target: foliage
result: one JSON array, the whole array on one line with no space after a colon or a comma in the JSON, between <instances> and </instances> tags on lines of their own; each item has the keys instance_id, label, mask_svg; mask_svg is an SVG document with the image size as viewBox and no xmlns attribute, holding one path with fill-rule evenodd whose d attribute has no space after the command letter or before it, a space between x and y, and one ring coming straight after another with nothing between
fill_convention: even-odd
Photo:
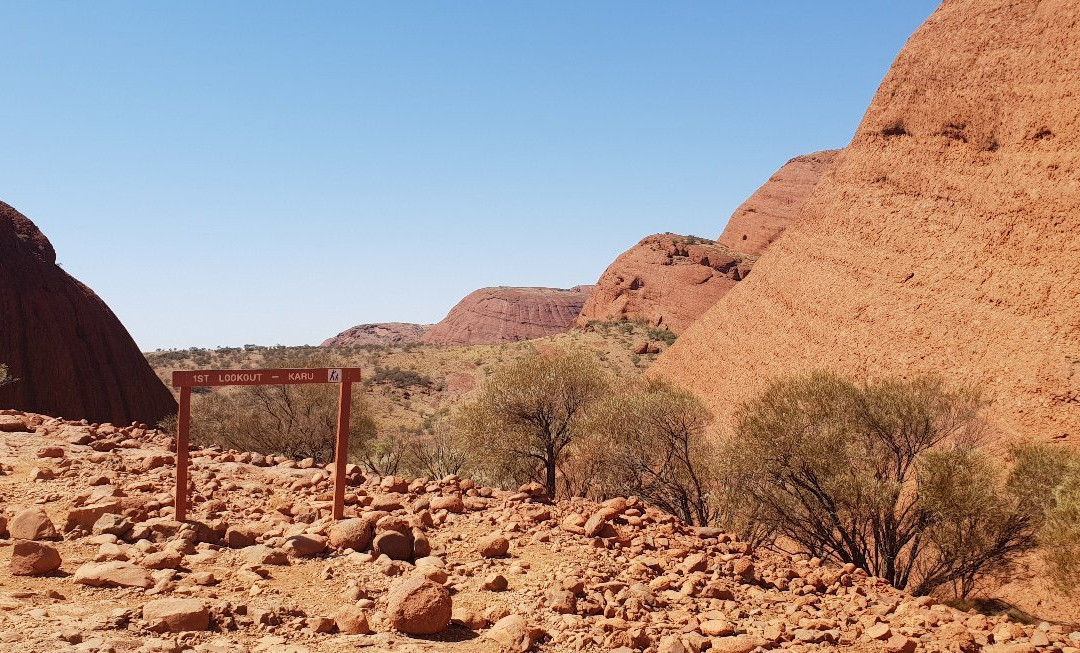
<instances>
[{"instance_id":1,"label":"foliage","mask_svg":"<svg viewBox=\"0 0 1080 653\"><path fill-rule=\"evenodd\" d=\"M373 384L386 383L396 388L403 389L411 387L429 388L434 387L435 383L431 378L413 370L408 370L397 367L384 368L376 365L373 376L368 381Z\"/></svg>"},{"instance_id":2,"label":"foliage","mask_svg":"<svg viewBox=\"0 0 1080 653\"><path fill-rule=\"evenodd\" d=\"M413 475L423 477L437 479L452 475L459 475L465 472L469 457L468 453L455 438L450 425L444 421L438 423L431 429L431 433L414 436L409 442L406 454L406 466Z\"/></svg>"},{"instance_id":3,"label":"foliage","mask_svg":"<svg viewBox=\"0 0 1080 653\"><path fill-rule=\"evenodd\" d=\"M549 497L556 494L556 471L567 447L574 439L587 408L607 393L609 380L593 357L582 352L545 356L534 353L495 371L479 389L474 399L459 408L453 424L477 469L496 481L517 483L525 480L542 479Z\"/></svg>"},{"instance_id":4,"label":"foliage","mask_svg":"<svg viewBox=\"0 0 1080 653\"><path fill-rule=\"evenodd\" d=\"M18 380L10 376L9 369L6 364L0 364L0 387L3 387Z\"/></svg>"},{"instance_id":5,"label":"foliage","mask_svg":"<svg viewBox=\"0 0 1080 653\"><path fill-rule=\"evenodd\" d=\"M1061 479L1055 489L1048 508L1046 521L1040 534L1043 556L1048 564L1052 577L1063 590L1070 593L1080 587L1080 454L1073 453L1065 454L1058 448L1050 452L1061 466Z\"/></svg>"},{"instance_id":6,"label":"foliage","mask_svg":"<svg viewBox=\"0 0 1080 653\"><path fill-rule=\"evenodd\" d=\"M602 494L609 496L640 496L648 502L693 524L707 525L715 519L715 511L711 498L715 483L714 455L704 437L712 415L693 394L662 382L651 382L640 389L612 396L600 402L589 412L584 435L573 448L599 463L594 479Z\"/></svg>"},{"instance_id":7,"label":"foliage","mask_svg":"<svg viewBox=\"0 0 1080 653\"><path fill-rule=\"evenodd\" d=\"M975 389L951 389L935 376L904 380L892 379L858 385L833 374L818 372L771 383L761 396L741 407L736 432L724 447L728 505L743 505L734 515L786 538L813 555L854 564L920 596L946 584L962 597L970 592L977 576L1005 570L1012 561L1035 546L1044 503L1034 500L1048 483L1032 465L1025 450L1019 450L1011 471L1005 475L978 446L983 425L978 416L983 402Z\"/></svg>"}]
</instances>

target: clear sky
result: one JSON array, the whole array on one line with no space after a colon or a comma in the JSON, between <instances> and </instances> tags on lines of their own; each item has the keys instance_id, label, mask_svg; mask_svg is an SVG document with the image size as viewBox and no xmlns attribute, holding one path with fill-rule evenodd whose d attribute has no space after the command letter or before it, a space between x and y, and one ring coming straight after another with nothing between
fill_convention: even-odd
<instances>
[{"instance_id":1,"label":"clear sky","mask_svg":"<svg viewBox=\"0 0 1080 653\"><path fill-rule=\"evenodd\" d=\"M488 285L564 286L593 282L616 256L646 235L664 231L717 237L733 209L792 155L846 145L887 69L914 29L937 7L937 0L775 0L771 2L505 1L358 2L190 1L1 2L0 197L33 219L55 245L63 267L92 288L113 308L143 349L247 344L314 344L356 323L386 321L435 322L469 291Z\"/></svg>"}]
</instances>

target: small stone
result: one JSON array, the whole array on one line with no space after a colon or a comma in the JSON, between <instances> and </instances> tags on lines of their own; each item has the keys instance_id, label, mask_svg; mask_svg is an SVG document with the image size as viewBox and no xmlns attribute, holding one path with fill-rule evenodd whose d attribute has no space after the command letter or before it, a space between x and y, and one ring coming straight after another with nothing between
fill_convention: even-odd
<instances>
[{"instance_id":1,"label":"small stone","mask_svg":"<svg viewBox=\"0 0 1080 653\"><path fill-rule=\"evenodd\" d=\"M105 513L92 525L91 532L95 535L108 534L122 537L133 529L133 523L128 519L121 515L113 513Z\"/></svg>"},{"instance_id":2,"label":"small stone","mask_svg":"<svg viewBox=\"0 0 1080 653\"><path fill-rule=\"evenodd\" d=\"M368 620L367 613L362 609L354 605L345 605L336 612L334 617L334 621L339 631L346 634L360 634L365 635L371 633L371 629Z\"/></svg>"},{"instance_id":3,"label":"small stone","mask_svg":"<svg viewBox=\"0 0 1080 653\"><path fill-rule=\"evenodd\" d=\"M430 504L430 510L434 512L441 510L445 510L451 513L463 513L465 509L461 494L453 494L448 496L440 496L432 498Z\"/></svg>"},{"instance_id":4,"label":"small stone","mask_svg":"<svg viewBox=\"0 0 1080 653\"><path fill-rule=\"evenodd\" d=\"M329 529L329 541L331 546L336 549L344 549L348 548L358 552L367 550L371 543L373 526L369 520L360 518L352 518L337 523Z\"/></svg>"},{"instance_id":5,"label":"small stone","mask_svg":"<svg viewBox=\"0 0 1080 653\"><path fill-rule=\"evenodd\" d=\"M886 648L891 653L914 653L917 645L916 641L899 634L893 634L886 642Z\"/></svg>"},{"instance_id":6,"label":"small stone","mask_svg":"<svg viewBox=\"0 0 1080 653\"><path fill-rule=\"evenodd\" d=\"M871 626L864 631L865 638L876 640L887 640L892 636L892 632L888 624L884 623L878 623Z\"/></svg>"},{"instance_id":7,"label":"small stone","mask_svg":"<svg viewBox=\"0 0 1080 653\"><path fill-rule=\"evenodd\" d=\"M484 637L495 642L505 649L514 653L525 653L531 649L544 634L541 629L530 626L523 616L516 614L512 614L499 619L489 630L484 633Z\"/></svg>"},{"instance_id":8,"label":"small stone","mask_svg":"<svg viewBox=\"0 0 1080 653\"><path fill-rule=\"evenodd\" d=\"M499 534L492 534L480 540L477 549L481 556L485 558L493 558L502 557L506 555L509 549L509 541L503 536Z\"/></svg>"},{"instance_id":9,"label":"small stone","mask_svg":"<svg viewBox=\"0 0 1080 653\"><path fill-rule=\"evenodd\" d=\"M384 531L374 538L372 547L374 552L385 555L392 560L408 560L412 557L413 551L413 544L411 532L407 535L397 531Z\"/></svg>"},{"instance_id":10,"label":"small stone","mask_svg":"<svg viewBox=\"0 0 1080 653\"><path fill-rule=\"evenodd\" d=\"M490 591L502 592L506 590L508 586L508 580L501 574L492 574L486 578L483 584L483 589Z\"/></svg>"},{"instance_id":11,"label":"small stone","mask_svg":"<svg viewBox=\"0 0 1080 653\"><path fill-rule=\"evenodd\" d=\"M143 618L148 624L150 630L161 633L168 632L201 631L209 629L209 613L202 601L195 599L178 599L168 598L151 601L143 606Z\"/></svg>"},{"instance_id":12,"label":"small stone","mask_svg":"<svg viewBox=\"0 0 1080 653\"><path fill-rule=\"evenodd\" d=\"M301 557L310 557L318 555L322 553L326 550L327 542L327 538L321 535L303 534L288 537L283 547L285 551L294 556Z\"/></svg>"}]
</instances>

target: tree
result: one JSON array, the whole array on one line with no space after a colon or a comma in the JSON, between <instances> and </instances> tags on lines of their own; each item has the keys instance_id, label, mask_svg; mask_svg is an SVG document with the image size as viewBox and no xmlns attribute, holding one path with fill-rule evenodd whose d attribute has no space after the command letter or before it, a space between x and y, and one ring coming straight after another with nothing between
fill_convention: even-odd
<instances>
[{"instance_id":1,"label":"tree","mask_svg":"<svg viewBox=\"0 0 1080 653\"><path fill-rule=\"evenodd\" d=\"M970 591L978 575L1002 569L1035 546L1042 510L1021 488L1043 486L1021 452L1008 475L979 448L983 424L979 417L982 401L977 390L947 387L940 378L890 379L858 385L833 374L818 372L771 383L759 397L742 406L735 435L724 446L729 487L740 493L744 510L812 555L856 565L920 596L949 583L960 596Z\"/></svg>"},{"instance_id":2,"label":"tree","mask_svg":"<svg viewBox=\"0 0 1080 653\"><path fill-rule=\"evenodd\" d=\"M1039 535L1043 556L1048 564L1052 577L1061 589L1070 593L1080 586L1080 453L1063 451L1058 447L1043 445L1046 455L1040 462L1053 473L1060 472L1058 482L1049 498L1045 523Z\"/></svg>"},{"instance_id":3,"label":"tree","mask_svg":"<svg viewBox=\"0 0 1080 653\"><path fill-rule=\"evenodd\" d=\"M717 512L712 497L716 482L714 461L715 455L705 438L712 416L700 401L690 393L663 382L653 381L639 389L605 398L589 411L584 437L573 446L575 450L594 462L594 488L604 497L636 495L691 524L706 525L714 520Z\"/></svg>"},{"instance_id":4,"label":"tree","mask_svg":"<svg viewBox=\"0 0 1080 653\"><path fill-rule=\"evenodd\" d=\"M455 417L455 427L476 466L498 479L518 481L542 477L548 496L555 497L558 466L568 445L573 441L586 410L607 392L609 381L592 357L579 351L553 356L544 356L534 353L498 370L482 385L474 399L461 407Z\"/></svg>"},{"instance_id":5,"label":"tree","mask_svg":"<svg viewBox=\"0 0 1080 653\"><path fill-rule=\"evenodd\" d=\"M9 369L6 364L0 364L0 388L15 382L17 379L10 376Z\"/></svg>"}]
</instances>

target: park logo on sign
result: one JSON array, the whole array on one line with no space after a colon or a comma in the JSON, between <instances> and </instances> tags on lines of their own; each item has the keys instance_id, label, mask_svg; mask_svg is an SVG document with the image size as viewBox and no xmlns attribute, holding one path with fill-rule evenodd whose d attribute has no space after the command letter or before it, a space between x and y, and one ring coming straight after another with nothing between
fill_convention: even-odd
<instances>
[{"instance_id":1,"label":"park logo on sign","mask_svg":"<svg viewBox=\"0 0 1080 653\"><path fill-rule=\"evenodd\" d=\"M341 382L342 378L341 369L328 369L328 382Z\"/></svg>"}]
</instances>

